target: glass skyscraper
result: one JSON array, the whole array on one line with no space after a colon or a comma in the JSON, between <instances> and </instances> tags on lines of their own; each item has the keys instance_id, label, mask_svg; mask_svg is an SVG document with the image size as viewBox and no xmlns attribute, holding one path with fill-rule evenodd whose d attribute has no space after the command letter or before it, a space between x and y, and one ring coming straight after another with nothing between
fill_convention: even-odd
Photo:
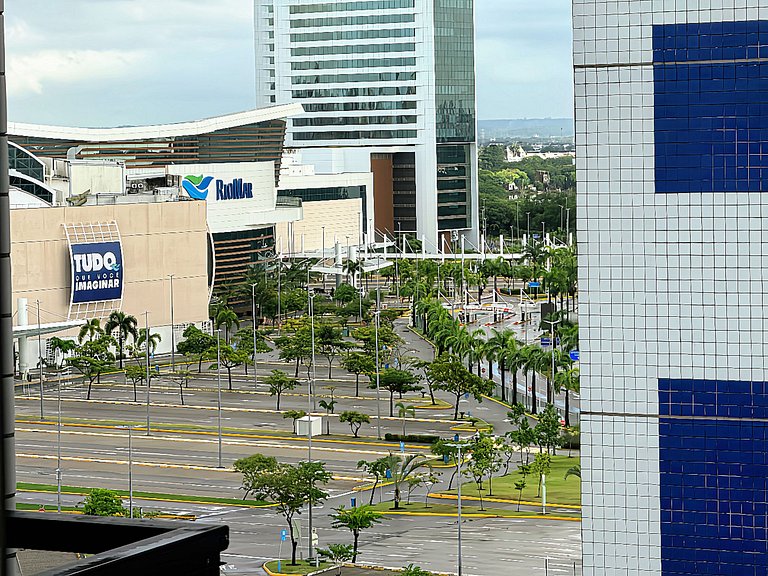
<instances>
[{"instance_id":1,"label":"glass skyscraper","mask_svg":"<svg viewBox=\"0 0 768 576\"><path fill-rule=\"evenodd\" d=\"M407 232L425 240L428 252L445 248L456 235L464 235L471 245L478 246L478 212L474 39L474 0L331 0L323 2L300 0L255 0L257 103L264 106L293 102L303 104L306 113L289 121L286 147L301 149L304 163L314 164L318 173L373 172L375 228L391 236Z\"/></svg>"},{"instance_id":2,"label":"glass skyscraper","mask_svg":"<svg viewBox=\"0 0 768 576\"><path fill-rule=\"evenodd\" d=\"M768 269L768 0L577 0L573 2L579 228L583 535L584 575L590 576L768 575Z\"/></svg>"}]
</instances>

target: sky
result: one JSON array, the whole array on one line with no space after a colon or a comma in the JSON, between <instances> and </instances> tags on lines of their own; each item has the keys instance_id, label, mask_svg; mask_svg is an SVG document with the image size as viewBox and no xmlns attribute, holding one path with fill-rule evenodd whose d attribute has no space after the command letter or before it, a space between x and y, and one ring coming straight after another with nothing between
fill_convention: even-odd
<instances>
[{"instance_id":1,"label":"sky","mask_svg":"<svg viewBox=\"0 0 768 576\"><path fill-rule=\"evenodd\" d=\"M73 126L113 126L186 121L254 108L254 68L251 0L5 0L8 107L10 121ZM478 119L572 117L572 97L570 4L569 0L476 0L477 32L476 36Z\"/></svg>"}]
</instances>

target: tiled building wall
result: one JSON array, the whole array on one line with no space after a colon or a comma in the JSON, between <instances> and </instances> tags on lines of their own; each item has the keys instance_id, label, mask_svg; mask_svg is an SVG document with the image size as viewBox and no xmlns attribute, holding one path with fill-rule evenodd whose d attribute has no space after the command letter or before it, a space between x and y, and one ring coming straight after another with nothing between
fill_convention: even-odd
<instances>
[{"instance_id":1,"label":"tiled building wall","mask_svg":"<svg viewBox=\"0 0 768 576\"><path fill-rule=\"evenodd\" d=\"M594 575L766 574L766 487L763 466L768 455L761 395L766 381L768 262L768 123L768 70L761 60L768 34L768 0L573 0L581 304L584 542L584 574Z\"/></svg>"}]
</instances>

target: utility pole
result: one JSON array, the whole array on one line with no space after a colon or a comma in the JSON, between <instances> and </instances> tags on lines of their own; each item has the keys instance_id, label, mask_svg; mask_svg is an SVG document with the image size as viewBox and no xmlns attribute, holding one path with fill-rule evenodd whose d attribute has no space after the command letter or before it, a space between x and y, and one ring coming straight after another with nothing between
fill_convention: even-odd
<instances>
[{"instance_id":1,"label":"utility pole","mask_svg":"<svg viewBox=\"0 0 768 576\"><path fill-rule=\"evenodd\" d=\"M170 281L170 308L171 330L172 362L172 372L175 372L175 341L174 318L174 297L173 282L174 274L169 275Z\"/></svg>"},{"instance_id":2,"label":"utility pole","mask_svg":"<svg viewBox=\"0 0 768 576\"><path fill-rule=\"evenodd\" d=\"M145 311L145 337L146 359L146 383L147 387L146 404L146 435L150 436L150 333L148 321L148 311Z\"/></svg>"},{"instance_id":3,"label":"utility pole","mask_svg":"<svg viewBox=\"0 0 768 576\"><path fill-rule=\"evenodd\" d=\"M40 301L36 299L37 309L37 329L38 351L39 375L39 384L40 406L40 416L41 420L44 420L44 401L43 378L43 362L41 340L41 329L40 306Z\"/></svg>"},{"instance_id":4,"label":"utility pole","mask_svg":"<svg viewBox=\"0 0 768 576\"><path fill-rule=\"evenodd\" d=\"M218 415L217 419L218 437L218 467L222 469L222 412L221 389L221 364L220 341L220 329L217 329L217 401Z\"/></svg>"}]
</instances>

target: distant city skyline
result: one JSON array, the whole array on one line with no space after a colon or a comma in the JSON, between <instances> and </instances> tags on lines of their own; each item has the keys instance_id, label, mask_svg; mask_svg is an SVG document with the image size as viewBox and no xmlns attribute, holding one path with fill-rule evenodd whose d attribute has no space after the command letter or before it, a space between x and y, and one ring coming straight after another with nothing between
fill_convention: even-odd
<instances>
[{"instance_id":1,"label":"distant city skyline","mask_svg":"<svg viewBox=\"0 0 768 576\"><path fill-rule=\"evenodd\" d=\"M53 4L46 0L6 0L6 37L9 117L11 121L83 126L108 126L182 121L253 108L255 100L251 0L220 0L214 4L201 0L165 0L161 3L144 0L75 0ZM570 118L573 113L572 95L570 3L559 0L541 0L535 3L518 0L476 0L478 113L480 120L516 118Z\"/></svg>"}]
</instances>

